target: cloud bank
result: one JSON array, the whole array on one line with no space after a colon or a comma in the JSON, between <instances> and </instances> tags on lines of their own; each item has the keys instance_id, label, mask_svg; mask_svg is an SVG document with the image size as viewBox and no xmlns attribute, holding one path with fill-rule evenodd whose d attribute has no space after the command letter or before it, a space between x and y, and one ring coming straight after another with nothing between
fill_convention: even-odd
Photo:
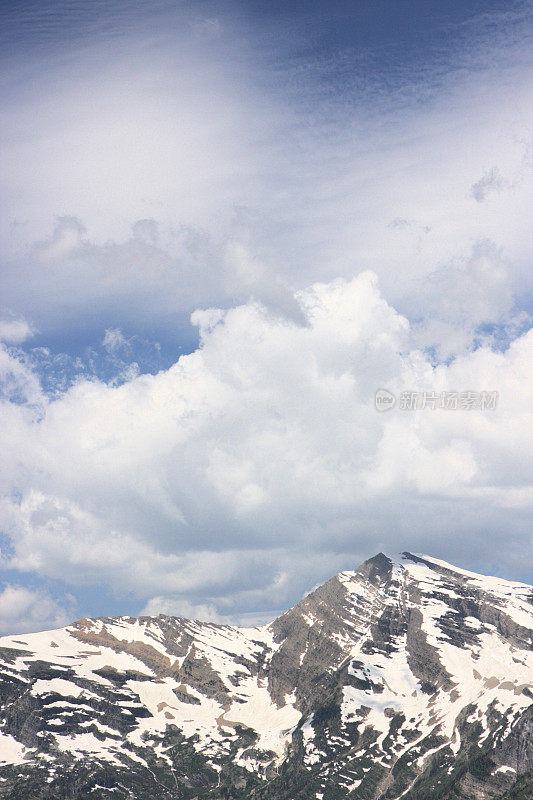
<instances>
[{"instance_id":1,"label":"cloud bank","mask_svg":"<svg viewBox=\"0 0 533 800\"><path fill-rule=\"evenodd\" d=\"M531 475L527 449L531 428L530 361L532 169L531 40L527 3L494 3L446 11L436 1L405 13L391 6L386 18L370 3L300 9L256 3L106 3L104 8L75 2L11 4L2 9L3 216L0 222L3 262L0 278L0 388L3 453L0 546L6 612L14 628L50 624L72 609L64 593L75 593L80 613L173 612L219 619L261 619L295 601L309 587L381 549L426 550L471 568L525 579ZM401 392L498 391L497 409L408 411L399 407ZM375 390L393 391L399 403L386 414L374 410ZM8 610L19 602L28 623Z\"/></svg>"},{"instance_id":2,"label":"cloud bank","mask_svg":"<svg viewBox=\"0 0 533 800\"><path fill-rule=\"evenodd\" d=\"M19 387L18 403L3 401L2 421L5 458L3 518L10 542L2 558L6 567L80 585L101 583L138 598L149 608L193 607L227 617L249 610L281 609L311 585L339 569L353 566L372 551L427 550L440 557L519 575L529 551L530 467L532 332L517 337L503 353L485 343L447 362L436 363L413 343L414 327L383 298L374 272L364 272L352 279L314 284L293 297L305 324L276 315L255 301L227 310L197 310L191 320L199 328L201 347L155 375L136 375L119 386L83 378L53 400L37 392L31 364L21 362L13 351L3 351ZM398 395L406 391L498 391L500 404L494 410L374 410L374 392L383 386ZM108 344L120 340L115 331L108 336Z\"/></svg>"}]
</instances>

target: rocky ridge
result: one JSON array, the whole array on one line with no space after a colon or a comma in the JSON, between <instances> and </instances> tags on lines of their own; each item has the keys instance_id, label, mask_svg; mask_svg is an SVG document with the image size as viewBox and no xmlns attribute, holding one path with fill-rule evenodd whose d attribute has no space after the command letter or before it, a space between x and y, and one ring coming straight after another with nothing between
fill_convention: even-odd
<instances>
[{"instance_id":1,"label":"rocky ridge","mask_svg":"<svg viewBox=\"0 0 533 800\"><path fill-rule=\"evenodd\" d=\"M379 554L353 571L339 573L269 625L247 629L168 617L85 619L57 631L0 638L0 798L19 800L107 798L145 800L157 798L246 798L286 800L370 800L402 798L409 800L510 799L533 798L533 588L471 573L429 557L405 553L395 558Z\"/></svg>"}]
</instances>

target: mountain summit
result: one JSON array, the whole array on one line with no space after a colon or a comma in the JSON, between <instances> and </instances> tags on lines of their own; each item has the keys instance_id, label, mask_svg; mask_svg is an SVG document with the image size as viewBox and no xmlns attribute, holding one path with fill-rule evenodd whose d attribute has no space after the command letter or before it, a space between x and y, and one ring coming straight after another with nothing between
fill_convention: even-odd
<instances>
[{"instance_id":1,"label":"mountain summit","mask_svg":"<svg viewBox=\"0 0 533 800\"><path fill-rule=\"evenodd\" d=\"M165 616L85 619L57 631L0 638L0 798L7 800L153 800L161 797L170 800L342 800L386 800L531 799L533 795L533 587L471 573L433 558L405 553L394 558L380 553L353 571L339 573L269 625L255 628L239 628Z\"/></svg>"}]
</instances>

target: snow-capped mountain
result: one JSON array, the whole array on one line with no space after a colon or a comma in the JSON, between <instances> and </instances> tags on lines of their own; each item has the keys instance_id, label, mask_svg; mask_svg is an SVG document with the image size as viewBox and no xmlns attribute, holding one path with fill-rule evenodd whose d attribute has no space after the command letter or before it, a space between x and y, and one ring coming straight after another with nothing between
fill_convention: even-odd
<instances>
[{"instance_id":1,"label":"snow-capped mountain","mask_svg":"<svg viewBox=\"0 0 533 800\"><path fill-rule=\"evenodd\" d=\"M338 574L268 626L246 629L169 617L85 619L58 631L0 638L0 797L12 800L111 798L121 800L254 798L258 800L323 800L393 798L436 800L533 797L533 588L471 573L432 558L405 553L393 558L379 554L353 571Z\"/></svg>"}]
</instances>

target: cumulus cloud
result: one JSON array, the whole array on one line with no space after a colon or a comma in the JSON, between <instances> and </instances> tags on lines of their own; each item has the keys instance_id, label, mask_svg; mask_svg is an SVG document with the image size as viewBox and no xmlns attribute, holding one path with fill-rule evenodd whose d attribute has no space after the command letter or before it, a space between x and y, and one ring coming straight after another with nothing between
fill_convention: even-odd
<instances>
[{"instance_id":1,"label":"cumulus cloud","mask_svg":"<svg viewBox=\"0 0 533 800\"><path fill-rule=\"evenodd\" d=\"M5 474L4 529L11 541L10 568L57 578L67 575L73 584L104 582L121 593L133 593L153 609L177 608L184 602L231 619L245 610L281 609L314 583L378 550L421 549L460 563L517 572L516 552L528 553L527 511L531 500L531 474L527 460L531 407L531 333L520 336L503 352L495 352L487 343L436 366L416 345L412 324L384 299L374 274L366 271L353 279L313 285L293 297L305 324L269 312L262 304L252 302L227 310L197 311L192 317L200 332L200 348L155 375L139 375L116 387L98 380L80 381L37 413L19 404L4 404ZM394 410L381 415L374 409L374 391L383 386L398 395L406 391L498 391L499 403L495 410Z\"/></svg>"},{"instance_id":2,"label":"cumulus cloud","mask_svg":"<svg viewBox=\"0 0 533 800\"><path fill-rule=\"evenodd\" d=\"M9 541L2 565L22 573L79 585L104 584L148 609L236 620L249 608L257 615L284 608L315 583L377 551L409 547L478 568L524 576L530 475L526 447L530 423L528 318L519 305L531 282L530 58L521 10L482 16L457 31L422 69L370 74L359 52L311 64L289 35L244 32L229 12L200 25L195 11L170 8L171 25L134 19L117 39L104 25L73 52L65 45L61 59L46 49L24 58L24 81L16 57L6 67L2 234L5 256L0 289L10 314L1 325L0 376L2 383L2 533ZM496 390L500 404L491 412L374 410L374 391L382 386L399 397L403 391ZM144 338L172 337L186 349L190 312L201 345L169 367L158 347ZM75 336L89 329L100 344L80 352ZM69 353L55 353L51 342L69 338ZM40 347L24 345L33 329L41 331Z\"/></svg>"},{"instance_id":3,"label":"cumulus cloud","mask_svg":"<svg viewBox=\"0 0 533 800\"><path fill-rule=\"evenodd\" d=\"M32 590L18 585L7 585L0 592L0 634L4 635L8 634L40 631L61 627L71 622L74 608L74 599L70 596L64 598L62 602L58 602L43 590Z\"/></svg>"},{"instance_id":4,"label":"cumulus cloud","mask_svg":"<svg viewBox=\"0 0 533 800\"><path fill-rule=\"evenodd\" d=\"M421 287L422 302L419 309L414 329L415 338L421 347L432 347L441 359L446 359L469 348L476 337L482 337L484 328L496 326L509 329L509 339L516 338L513 334L518 326L527 324L525 312L517 312L515 305L516 300L511 287L509 263L498 246L491 240L485 239L476 243L467 257L443 266L428 275Z\"/></svg>"}]
</instances>

